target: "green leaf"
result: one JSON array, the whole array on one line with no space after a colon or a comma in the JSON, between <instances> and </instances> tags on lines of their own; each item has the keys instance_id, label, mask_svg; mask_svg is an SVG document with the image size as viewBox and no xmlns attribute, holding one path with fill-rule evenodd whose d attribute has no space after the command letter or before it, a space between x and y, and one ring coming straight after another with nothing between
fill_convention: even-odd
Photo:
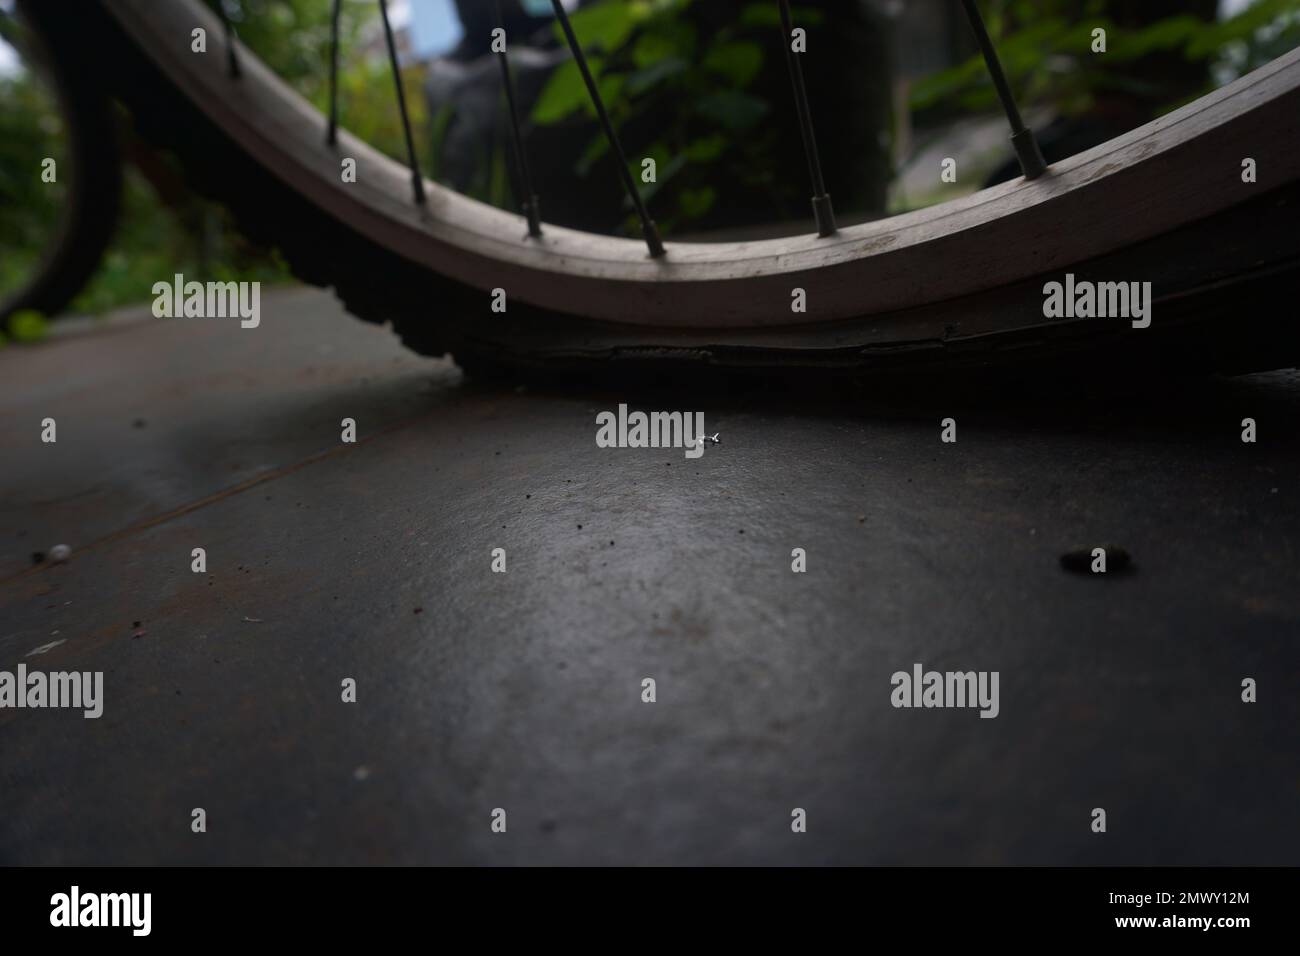
<instances>
[{"instance_id":1,"label":"green leaf","mask_svg":"<svg viewBox=\"0 0 1300 956\"><path fill-rule=\"evenodd\" d=\"M597 85L601 98L609 112L613 112L616 104L620 97L627 78L625 74L610 74L597 80ZM591 117L597 115L589 97L585 104L586 111Z\"/></svg>"},{"instance_id":2,"label":"green leaf","mask_svg":"<svg viewBox=\"0 0 1300 956\"><path fill-rule=\"evenodd\" d=\"M1075 37L1070 37L1071 25L1060 18L1046 18L997 41L1001 62L1014 88L1023 89L1027 77L1040 75L1044 56L1070 50L1088 50L1091 26L1083 25L1077 29L1082 32ZM973 110L996 107L995 93L982 58L976 53L964 62L941 72L923 78L913 86L910 98L911 109L921 111L942 104L947 105L958 104Z\"/></svg>"},{"instance_id":3,"label":"green leaf","mask_svg":"<svg viewBox=\"0 0 1300 956\"><path fill-rule=\"evenodd\" d=\"M684 59L673 57L658 62L645 68L637 70L627 77L626 88L629 95L636 96L646 92L656 86L663 81L686 71L689 65Z\"/></svg>"},{"instance_id":4,"label":"green leaf","mask_svg":"<svg viewBox=\"0 0 1300 956\"><path fill-rule=\"evenodd\" d=\"M607 53L618 49L629 37L644 13L637 10L635 4L629 5L620 0L604 0L569 14L569 19L574 32L585 52L593 48L599 48ZM553 28L557 39L562 43L567 42L558 19Z\"/></svg>"},{"instance_id":5,"label":"green leaf","mask_svg":"<svg viewBox=\"0 0 1300 956\"><path fill-rule=\"evenodd\" d=\"M722 152L726 145L726 138L720 134L710 136L695 140L686 147L684 153L691 163L707 163L717 158Z\"/></svg>"},{"instance_id":6,"label":"green leaf","mask_svg":"<svg viewBox=\"0 0 1300 956\"><path fill-rule=\"evenodd\" d=\"M549 78L532 110L532 121L542 125L549 125L564 119L576 111L589 106L589 95L576 61L568 60L560 65ZM603 64L599 57L588 57L588 64L598 83Z\"/></svg>"},{"instance_id":7,"label":"green leaf","mask_svg":"<svg viewBox=\"0 0 1300 956\"><path fill-rule=\"evenodd\" d=\"M699 99L693 104L696 112L714 121L728 130L741 131L751 128L764 118L769 110L768 104L761 99L735 90L718 90Z\"/></svg>"},{"instance_id":8,"label":"green leaf","mask_svg":"<svg viewBox=\"0 0 1300 956\"><path fill-rule=\"evenodd\" d=\"M673 37L666 32L649 31L642 34L634 44L632 53L634 65L639 69L649 68L661 61L678 55L681 49Z\"/></svg>"},{"instance_id":9,"label":"green leaf","mask_svg":"<svg viewBox=\"0 0 1300 956\"><path fill-rule=\"evenodd\" d=\"M714 46L705 57L703 65L708 69L727 78L734 87L745 88L750 84L762 66L764 57L762 48L756 43L751 41L733 41Z\"/></svg>"},{"instance_id":10,"label":"green leaf","mask_svg":"<svg viewBox=\"0 0 1300 956\"><path fill-rule=\"evenodd\" d=\"M533 108L532 119L540 125L549 125L559 122L579 110L584 110L591 117L596 115L594 106L576 61L570 60L564 63L552 74ZM588 65L602 99L609 110L613 113L613 105L620 95L627 78L624 74L608 74L602 76L603 60L598 57L588 57Z\"/></svg>"},{"instance_id":11,"label":"green leaf","mask_svg":"<svg viewBox=\"0 0 1300 956\"><path fill-rule=\"evenodd\" d=\"M678 208L683 219L690 220L697 219L705 215L715 203L717 197L715 189L707 186L696 189L683 189L678 196Z\"/></svg>"},{"instance_id":12,"label":"green leaf","mask_svg":"<svg viewBox=\"0 0 1300 956\"><path fill-rule=\"evenodd\" d=\"M635 66L642 68L651 66L660 60L672 57L679 57L690 61L694 56L696 45L696 32L694 24L688 20L659 18L647 24L633 46L632 55Z\"/></svg>"}]
</instances>

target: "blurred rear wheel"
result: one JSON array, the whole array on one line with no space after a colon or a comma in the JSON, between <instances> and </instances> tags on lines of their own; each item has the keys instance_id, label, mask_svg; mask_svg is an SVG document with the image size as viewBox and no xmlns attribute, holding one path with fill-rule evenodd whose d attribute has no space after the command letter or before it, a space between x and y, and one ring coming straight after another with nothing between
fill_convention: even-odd
<instances>
[{"instance_id":1,"label":"blurred rear wheel","mask_svg":"<svg viewBox=\"0 0 1300 956\"><path fill-rule=\"evenodd\" d=\"M61 187L56 221L46 239L44 254L8 289L0 292L0 323L7 324L11 316L30 310L51 318L64 311L95 273L114 234L121 202L122 162L112 105L104 94L102 85L62 54L56 12L38 0L19 0L13 17L14 37L25 67L48 89L51 107L58 112L64 140L54 171L56 181L47 185ZM13 175L41 179L43 168L11 171Z\"/></svg>"}]
</instances>

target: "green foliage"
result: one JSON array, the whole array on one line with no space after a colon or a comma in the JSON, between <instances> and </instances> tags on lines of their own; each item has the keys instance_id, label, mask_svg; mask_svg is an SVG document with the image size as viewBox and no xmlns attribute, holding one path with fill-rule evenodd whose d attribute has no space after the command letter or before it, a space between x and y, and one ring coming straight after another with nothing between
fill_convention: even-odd
<instances>
[{"instance_id":1,"label":"green foliage","mask_svg":"<svg viewBox=\"0 0 1300 956\"><path fill-rule=\"evenodd\" d=\"M749 4L741 10L740 21L744 27L773 28L780 26L780 15L776 4L769 2ZM821 13L815 7L791 7L792 18L796 23L808 26L819 26L823 21Z\"/></svg>"},{"instance_id":2,"label":"green foliage","mask_svg":"<svg viewBox=\"0 0 1300 956\"><path fill-rule=\"evenodd\" d=\"M1065 15L1068 5L1060 0L998 0L985 6L991 32L1010 82L1025 103L1050 104L1066 114L1087 109L1098 92L1131 83L1120 70L1090 69L1093 56L1103 56L1107 67L1131 63L1156 53L1175 53L1190 61L1230 67L1230 76L1216 69L1216 79L1221 82L1253 69L1300 42L1300 10L1295 0L1259 0L1232 18L1212 23L1190 15L1172 16L1136 30L1123 29L1106 15L1108 4L1100 0L1087 2L1084 17ZM981 58L975 55L963 63L919 81L910 92L913 110L989 111L997 108L996 96ZM1091 53L1093 29L1106 29L1108 50L1103 54Z\"/></svg>"},{"instance_id":3,"label":"green foliage","mask_svg":"<svg viewBox=\"0 0 1300 956\"><path fill-rule=\"evenodd\" d=\"M190 196L174 207L163 206L147 181L128 168L119 229L95 276L71 306L73 312L98 313L150 299L152 283L179 273L221 281L282 281L289 274L276 254L251 247L239 236L224 209ZM32 274L53 239L64 201L66 135L55 99L39 79L26 71L0 78L0 295L19 287ZM303 96L323 111L327 106L331 0L235 0L226 6L242 41ZM379 18L375 4L344 3L341 21L340 108L342 124L363 140L397 158L405 159L405 145L397 112L392 108L395 95L388 60L365 55L359 40ZM402 78L415 124L427 124L418 72L408 70ZM26 341L39 334L40 324L27 315L9 330L9 340ZM41 160L48 156L58 161L59 183L41 183ZM16 22L0 13L0 34L13 43L21 40Z\"/></svg>"},{"instance_id":4,"label":"green foliage","mask_svg":"<svg viewBox=\"0 0 1300 956\"><path fill-rule=\"evenodd\" d=\"M652 143L639 148L639 153L656 159L657 181L640 186L646 199L660 195L656 216L669 231L704 218L719 200L714 184L721 181L753 182L753 168L773 169L770 139L753 134L771 110L767 101L750 92L766 60L777 21L775 4L756 3L745 6L733 24L707 37L700 36L688 13L693 0L600 0L572 14L571 22L619 135L652 117L667 117ZM531 120L542 126L559 124L595 114L578 66L570 60L553 72L532 111ZM609 150L603 134L592 140L574 168L584 178ZM815 9L802 8L795 12L800 22L815 25L821 18ZM631 164L639 183L640 159ZM564 41L558 22L556 36Z\"/></svg>"},{"instance_id":5,"label":"green foliage","mask_svg":"<svg viewBox=\"0 0 1300 956\"><path fill-rule=\"evenodd\" d=\"M231 0L232 18L242 42L317 109L325 113L329 106L330 15L333 0ZM395 159L406 162L406 149L389 60L366 48L363 38L376 32L380 20L376 3L344 2L340 19L338 98L340 123L347 131ZM403 90L417 142L426 142L431 123L421 90L420 70L407 68L402 75Z\"/></svg>"},{"instance_id":6,"label":"green foliage","mask_svg":"<svg viewBox=\"0 0 1300 956\"><path fill-rule=\"evenodd\" d=\"M47 321L45 316L34 310L21 310L11 315L7 323L9 336L14 342L25 343L37 341L45 336L47 329Z\"/></svg>"},{"instance_id":7,"label":"green foliage","mask_svg":"<svg viewBox=\"0 0 1300 956\"><path fill-rule=\"evenodd\" d=\"M532 114L535 121L544 125L559 121L583 108L594 118L595 111L576 62L569 61L558 67L540 96ZM598 56L588 57L588 63L602 98L606 103L615 102L628 77L619 73L603 74L603 59Z\"/></svg>"},{"instance_id":8,"label":"green foliage","mask_svg":"<svg viewBox=\"0 0 1300 956\"><path fill-rule=\"evenodd\" d=\"M569 18L573 29L586 48L608 52L616 50L624 44L638 24L657 14L685 7L690 0L668 0L658 3L635 0L631 2L607 0L574 12ZM565 38L558 20L553 27L557 40L563 43Z\"/></svg>"},{"instance_id":9,"label":"green foliage","mask_svg":"<svg viewBox=\"0 0 1300 956\"><path fill-rule=\"evenodd\" d=\"M279 76L313 102L323 101L328 92L328 72L324 67L329 61L331 0L234 0L225 4L240 40L276 71ZM354 50L359 33L366 21L375 16L375 4L367 4L362 11L355 3L345 3L340 21L340 51ZM206 0L213 7L220 0Z\"/></svg>"},{"instance_id":10,"label":"green foliage","mask_svg":"<svg viewBox=\"0 0 1300 956\"><path fill-rule=\"evenodd\" d=\"M287 268L271 253L247 245L234 229L224 209L214 204L193 200L177 211L161 205L149 184L136 171L128 169L124 184L123 211L118 233L90 283L71 304L74 313L97 314L149 299L153 282L170 279L176 273L216 281L261 281L268 284L288 278Z\"/></svg>"},{"instance_id":11,"label":"green foliage","mask_svg":"<svg viewBox=\"0 0 1300 956\"><path fill-rule=\"evenodd\" d=\"M746 41L733 41L714 45L708 52L703 61L704 69L720 76L728 81L733 87L742 88L748 87L757 74L763 63L763 50L754 43Z\"/></svg>"},{"instance_id":12,"label":"green foliage","mask_svg":"<svg viewBox=\"0 0 1300 956\"><path fill-rule=\"evenodd\" d=\"M18 287L39 263L48 242L53 239L65 198L66 158L65 129L52 94L25 74L0 78L0 256L0 294ZM55 160L60 175L55 183L42 182L42 162L47 157Z\"/></svg>"}]
</instances>

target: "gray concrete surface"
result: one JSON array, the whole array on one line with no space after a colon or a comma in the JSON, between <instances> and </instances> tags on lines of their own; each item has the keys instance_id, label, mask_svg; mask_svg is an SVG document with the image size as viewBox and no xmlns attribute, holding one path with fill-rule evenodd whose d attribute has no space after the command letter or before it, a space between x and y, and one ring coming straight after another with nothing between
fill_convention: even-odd
<instances>
[{"instance_id":1,"label":"gray concrete surface","mask_svg":"<svg viewBox=\"0 0 1300 956\"><path fill-rule=\"evenodd\" d=\"M215 320L140 321L1 352L0 669L103 670L106 704L99 721L66 711L0 710L0 863L1300 863L1300 515L1300 376L1285 372L1114 399L1106 376L1068 401L940 396L922 404L809 400L788 391L544 391L466 382L451 363L411 356L385 331L349 319L326 294L294 289L266 296L261 329ZM675 451L596 448L595 414L618 405L700 411L723 442L692 463ZM890 675L920 662L937 669L999 671L1001 715L890 707ZM1100 579L1061 570L1062 551L1112 542L1131 552L1137 570ZM74 548L71 562L33 567L31 555L61 541ZM940 444L938 420L957 417L959 443ZM1240 419L1258 418L1259 444L1240 443ZM358 444L339 443L341 418L357 419ZM1259 703L1241 703L1240 680L1258 679ZM190 572L191 548L207 549L208 574ZM57 419L58 444L40 443L42 418ZM807 549L808 573L791 574L791 548ZM1108 833L1090 832L1092 808L1108 810ZM507 574L489 572L494 547L507 549ZM807 809L808 833L791 833L793 807ZM642 678L656 678L657 703L641 703ZM190 832L193 807L207 810L207 833ZM506 834L488 828L495 807L508 810ZM357 703L340 702L345 677L358 681Z\"/></svg>"}]
</instances>

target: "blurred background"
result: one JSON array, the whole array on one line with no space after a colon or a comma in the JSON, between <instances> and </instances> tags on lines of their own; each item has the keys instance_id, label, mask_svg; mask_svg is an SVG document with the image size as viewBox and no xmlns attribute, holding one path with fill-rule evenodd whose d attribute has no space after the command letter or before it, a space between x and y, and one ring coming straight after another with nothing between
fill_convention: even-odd
<instances>
[{"instance_id":1,"label":"blurred background","mask_svg":"<svg viewBox=\"0 0 1300 956\"><path fill-rule=\"evenodd\" d=\"M635 172L644 156L657 159L657 181L642 189L667 238L702 240L809 230L807 169L795 119L775 2L725 4L693 0L566 0ZM956 0L824 0L795 8L795 20L809 32L805 69L827 182L842 223L873 219L937 203L1016 175L1004 121ZM986 0L981 4L1014 88L1053 162L1132 129L1250 71L1300 44L1300 0ZM495 12L487 0L389 0L421 164L429 178L488 203L515 210L518 204L498 66L488 48ZM69 311L94 314L147 300L156 277L179 272L223 280L289 281L276 252L244 241L221 208L190 193L179 165L133 138L122 115L122 149L127 162L123 206L111 250ZM506 0L502 3L525 123L525 137L545 221L611 234L638 234L582 82L554 24L549 0ZM63 119L11 0L0 0L0 300L29 276L54 238L65 194L40 176L42 159L69 153ZM316 107L327 106L331 0L223 0L242 41ZM347 129L404 162L406 155L376 0L343 0L339 111ZM0 343L40 338L48 317L28 310L9 317ZM938 173L944 157L958 160L958 182L945 185ZM1106 53L1092 52L1097 28L1106 29Z\"/></svg>"}]
</instances>

